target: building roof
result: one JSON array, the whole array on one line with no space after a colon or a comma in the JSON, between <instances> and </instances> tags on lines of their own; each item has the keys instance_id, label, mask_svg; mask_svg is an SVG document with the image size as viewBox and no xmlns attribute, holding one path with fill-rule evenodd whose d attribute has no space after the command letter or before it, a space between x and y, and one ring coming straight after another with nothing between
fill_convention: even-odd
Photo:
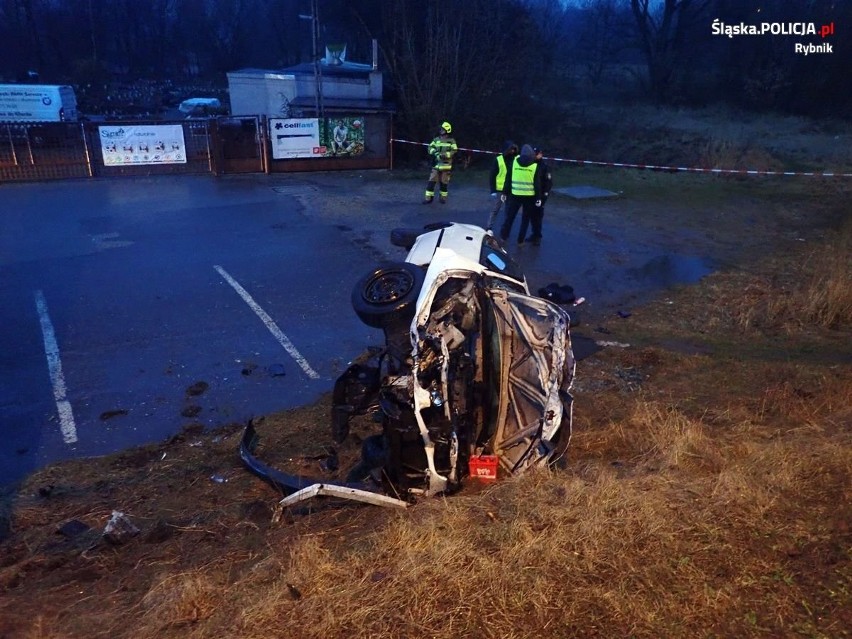
<instances>
[{"instance_id":1,"label":"building roof","mask_svg":"<svg viewBox=\"0 0 852 639\"><path fill-rule=\"evenodd\" d=\"M376 70L369 64L356 63L344 61L334 66L320 62L320 71L325 76L364 77ZM290 74L299 75L313 75L315 72L315 64L308 62L285 68L283 71Z\"/></svg>"},{"instance_id":2,"label":"building roof","mask_svg":"<svg viewBox=\"0 0 852 639\"><path fill-rule=\"evenodd\" d=\"M282 69L274 70L249 67L232 71L228 71L226 75L233 75L238 74L254 76L261 76L280 79L291 78L296 74L292 73L289 73Z\"/></svg>"},{"instance_id":3,"label":"building roof","mask_svg":"<svg viewBox=\"0 0 852 639\"><path fill-rule=\"evenodd\" d=\"M245 68L228 72L228 74L262 75L266 77L279 77L308 75L312 76L317 72L313 63L302 63L294 66L278 69ZM366 78L371 73L376 71L371 65L344 61L338 65L329 65L321 62L320 69L323 76L332 77Z\"/></svg>"},{"instance_id":4,"label":"building roof","mask_svg":"<svg viewBox=\"0 0 852 639\"><path fill-rule=\"evenodd\" d=\"M396 108L394 104L374 99L333 98L323 97L322 101L323 111L330 111L349 112L356 110L368 113L396 113ZM314 110L316 106L316 100L315 96L299 96L290 101L290 106L307 110Z\"/></svg>"}]
</instances>

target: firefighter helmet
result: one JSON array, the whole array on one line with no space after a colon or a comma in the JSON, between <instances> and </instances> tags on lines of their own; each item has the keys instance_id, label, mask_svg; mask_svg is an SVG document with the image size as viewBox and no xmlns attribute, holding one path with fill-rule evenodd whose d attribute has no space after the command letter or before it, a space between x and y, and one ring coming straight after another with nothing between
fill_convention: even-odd
<instances>
[{"instance_id":1,"label":"firefighter helmet","mask_svg":"<svg viewBox=\"0 0 852 639\"><path fill-rule=\"evenodd\" d=\"M450 123L445 121L441 125L442 130L448 134L452 132L452 127Z\"/></svg>"}]
</instances>

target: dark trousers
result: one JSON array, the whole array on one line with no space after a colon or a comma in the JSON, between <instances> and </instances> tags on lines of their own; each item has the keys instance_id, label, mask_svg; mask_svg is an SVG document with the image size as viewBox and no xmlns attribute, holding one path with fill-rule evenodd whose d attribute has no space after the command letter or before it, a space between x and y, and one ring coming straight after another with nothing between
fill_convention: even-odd
<instances>
[{"instance_id":1,"label":"dark trousers","mask_svg":"<svg viewBox=\"0 0 852 639\"><path fill-rule=\"evenodd\" d=\"M544 212L544 200L542 200L542 205L537 207L533 205L532 210L528 213L527 209L524 208L520 225L519 234L519 242L524 241L528 225L532 227L532 233L528 239L529 241L536 242L540 241L542 237L542 224Z\"/></svg>"},{"instance_id":2,"label":"dark trousers","mask_svg":"<svg viewBox=\"0 0 852 639\"><path fill-rule=\"evenodd\" d=\"M502 239L507 240L511 231L512 226L519 210L523 209L521 228L521 232L518 237L518 243L523 242L528 225L535 209L535 198L532 196L527 197L509 196L506 204L504 221L499 235Z\"/></svg>"}]
</instances>

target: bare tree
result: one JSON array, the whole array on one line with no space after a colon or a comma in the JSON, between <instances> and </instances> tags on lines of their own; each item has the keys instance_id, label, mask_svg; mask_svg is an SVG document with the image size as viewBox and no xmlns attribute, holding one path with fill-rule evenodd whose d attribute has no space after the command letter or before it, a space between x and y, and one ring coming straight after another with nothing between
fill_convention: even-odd
<instances>
[{"instance_id":1,"label":"bare tree","mask_svg":"<svg viewBox=\"0 0 852 639\"><path fill-rule=\"evenodd\" d=\"M29 53L28 57L30 63L34 63L40 71L45 62L42 38L37 25L36 12L32 0L15 0L13 12L19 17L23 32L27 34L27 42Z\"/></svg>"},{"instance_id":2,"label":"bare tree","mask_svg":"<svg viewBox=\"0 0 852 639\"><path fill-rule=\"evenodd\" d=\"M274 66L289 66L302 61L300 44L301 36L305 29L304 22L298 19L299 7L297 0L267 0L263 9L261 25L264 25L265 39L255 38L254 44L257 50L258 45L265 46L265 52L270 58Z\"/></svg>"},{"instance_id":3,"label":"bare tree","mask_svg":"<svg viewBox=\"0 0 852 639\"><path fill-rule=\"evenodd\" d=\"M383 4L382 20L386 30L385 41L382 45L383 58L392 78L398 104L406 116L404 126L411 135L428 135L441 120L450 118L468 123L467 129L485 133L492 129L503 108L510 103L521 105L533 85L537 70L531 54L536 43L535 29L527 11L516 3L497 0L432 0L426 4L420 0L399 0Z\"/></svg>"},{"instance_id":4,"label":"bare tree","mask_svg":"<svg viewBox=\"0 0 852 639\"><path fill-rule=\"evenodd\" d=\"M582 0L583 22L580 32L579 43L582 53L582 61L585 66L587 79L594 86L599 85L603 78L605 71L625 48L625 13L627 14L626 19L630 20L630 14L621 0Z\"/></svg>"},{"instance_id":5,"label":"bare tree","mask_svg":"<svg viewBox=\"0 0 852 639\"><path fill-rule=\"evenodd\" d=\"M676 69L681 62L685 47L685 37L689 29L709 5L711 0L662 0L662 3L652 0L630 0L632 12L636 22L640 47L646 62L650 92L659 101L668 101L671 97L672 83Z\"/></svg>"},{"instance_id":6,"label":"bare tree","mask_svg":"<svg viewBox=\"0 0 852 639\"><path fill-rule=\"evenodd\" d=\"M248 49L254 27L251 18L256 9L256 3L252 0L212 0L210 4L210 23L213 27L211 47L214 55L213 60L214 67L217 71L224 72L232 68L239 60L244 58Z\"/></svg>"}]
</instances>

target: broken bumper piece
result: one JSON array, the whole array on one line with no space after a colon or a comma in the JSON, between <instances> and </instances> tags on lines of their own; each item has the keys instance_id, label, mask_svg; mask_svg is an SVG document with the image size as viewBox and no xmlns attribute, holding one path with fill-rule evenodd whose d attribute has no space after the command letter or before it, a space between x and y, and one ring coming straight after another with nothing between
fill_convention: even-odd
<instances>
[{"instance_id":1,"label":"broken bumper piece","mask_svg":"<svg viewBox=\"0 0 852 639\"><path fill-rule=\"evenodd\" d=\"M408 502L381 494L364 483L332 482L286 473L266 464L255 457L254 452L260 439L252 422L250 421L243 434L239 449L242 462L253 473L273 486L286 496L279 502L279 507L284 508L317 496L329 496L376 505L398 507L408 507Z\"/></svg>"}]
</instances>

